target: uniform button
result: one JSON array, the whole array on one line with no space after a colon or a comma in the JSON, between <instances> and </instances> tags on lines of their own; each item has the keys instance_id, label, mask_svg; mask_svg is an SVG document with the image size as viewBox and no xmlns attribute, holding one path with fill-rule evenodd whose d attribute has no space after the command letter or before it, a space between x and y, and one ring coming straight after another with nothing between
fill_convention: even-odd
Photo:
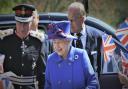
<instances>
[{"instance_id":1,"label":"uniform button","mask_svg":"<svg viewBox=\"0 0 128 89\"><path fill-rule=\"evenodd\" d=\"M58 64L59 69L61 65L62 64Z\"/></svg>"},{"instance_id":2,"label":"uniform button","mask_svg":"<svg viewBox=\"0 0 128 89\"><path fill-rule=\"evenodd\" d=\"M69 63L67 64L70 66L73 64Z\"/></svg>"},{"instance_id":3,"label":"uniform button","mask_svg":"<svg viewBox=\"0 0 128 89\"><path fill-rule=\"evenodd\" d=\"M23 62L22 64L22 68L24 66Z\"/></svg>"},{"instance_id":4,"label":"uniform button","mask_svg":"<svg viewBox=\"0 0 128 89\"><path fill-rule=\"evenodd\" d=\"M68 83L71 83L71 80L68 80Z\"/></svg>"},{"instance_id":5,"label":"uniform button","mask_svg":"<svg viewBox=\"0 0 128 89\"><path fill-rule=\"evenodd\" d=\"M24 54L24 52L21 53Z\"/></svg>"},{"instance_id":6,"label":"uniform button","mask_svg":"<svg viewBox=\"0 0 128 89\"><path fill-rule=\"evenodd\" d=\"M58 84L61 84L61 81L58 81Z\"/></svg>"},{"instance_id":7,"label":"uniform button","mask_svg":"<svg viewBox=\"0 0 128 89\"><path fill-rule=\"evenodd\" d=\"M9 59L12 59L11 55L10 57L9 55Z\"/></svg>"}]
</instances>

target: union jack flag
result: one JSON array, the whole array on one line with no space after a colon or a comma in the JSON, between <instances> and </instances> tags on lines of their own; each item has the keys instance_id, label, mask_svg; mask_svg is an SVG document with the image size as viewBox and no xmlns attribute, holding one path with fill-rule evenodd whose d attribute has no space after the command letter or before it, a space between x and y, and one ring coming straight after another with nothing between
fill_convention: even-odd
<instances>
[{"instance_id":1,"label":"union jack flag","mask_svg":"<svg viewBox=\"0 0 128 89\"><path fill-rule=\"evenodd\" d=\"M111 35L104 34L102 37L102 41L104 53L104 60L105 62L109 62L112 57L113 53L113 51L114 51L116 47L112 37Z\"/></svg>"},{"instance_id":2,"label":"union jack flag","mask_svg":"<svg viewBox=\"0 0 128 89\"><path fill-rule=\"evenodd\" d=\"M128 28L122 28L124 29L120 29L116 31L116 34L118 38L126 49L128 50ZM125 53L121 52L123 59L128 62L128 53Z\"/></svg>"},{"instance_id":3,"label":"union jack flag","mask_svg":"<svg viewBox=\"0 0 128 89\"><path fill-rule=\"evenodd\" d=\"M116 33L116 34L118 38L122 43L124 46L124 48L125 46L128 51L128 27L125 28L121 29L118 29ZM128 75L128 53L125 53L121 51L122 64L123 72L124 74Z\"/></svg>"}]
</instances>

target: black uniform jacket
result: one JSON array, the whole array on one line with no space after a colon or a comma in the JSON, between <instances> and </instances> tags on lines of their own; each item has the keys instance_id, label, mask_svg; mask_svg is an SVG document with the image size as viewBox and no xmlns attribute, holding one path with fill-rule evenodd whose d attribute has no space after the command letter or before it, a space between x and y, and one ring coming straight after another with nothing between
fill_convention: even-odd
<instances>
[{"instance_id":1,"label":"black uniform jacket","mask_svg":"<svg viewBox=\"0 0 128 89\"><path fill-rule=\"evenodd\" d=\"M14 34L4 37L0 44L0 53L1 53L5 54L4 67L4 72L12 71L14 73L18 76L36 76L36 78L39 84L39 89L43 89L44 83L44 76L43 72L45 71L45 67L43 61L43 56L40 55L44 55L41 52L42 42L36 37L30 35L25 38L26 39L20 39L14 32ZM18 89L19 89L22 87L19 88L19 85L15 85L15 88ZM25 87L23 88L21 89L30 89L29 88L25 88ZM31 88L34 89L36 88Z\"/></svg>"}]
</instances>

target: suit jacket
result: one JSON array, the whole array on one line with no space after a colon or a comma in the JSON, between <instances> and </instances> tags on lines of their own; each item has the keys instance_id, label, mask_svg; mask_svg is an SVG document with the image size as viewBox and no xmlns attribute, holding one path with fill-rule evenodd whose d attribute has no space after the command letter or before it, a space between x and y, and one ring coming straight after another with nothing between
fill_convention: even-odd
<instances>
[{"instance_id":1,"label":"suit jacket","mask_svg":"<svg viewBox=\"0 0 128 89\"><path fill-rule=\"evenodd\" d=\"M48 58L46 69L45 78L46 79L45 84L45 89L86 89L84 88L91 89L98 89L98 82L93 69L91 65L86 51L84 50L72 47L71 46L70 52L69 50L68 55L66 59L65 60L63 59L55 52L49 55Z\"/></svg>"},{"instance_id":2,"label":"suit jacket","mask_svg":"<svg viewBox=\"0 0 128 89\"><path fill-rule=\"evenodd\" d=\"M102 40L102 35L101 37L102 33L97 29L89 26L85 26L85 33L87 33L82 35L86 35L85 38L86 36L85 46L85 50L86 50L88 54L92 65L95 71L98 72L99 75L101 68L101 52L100 48L101 50ZM74 46L74 43L73 44Z\"/></svg>"},{"instance_id":3,"label":"suit jacket","mask_svg":"<svg viewBox=\"0 0 128 89\"><path fill-rule=\"evenodd\" d=\"M86 49L90 59L92 65L95 71L99 73L98 74L100 73L101 69L101 51L102 39L101 34L102 34L98 29L88 26L86 26L86 34L87 34L86 38L87 36L86 41L86 45L85 49Z\"/></svg>"}]
</instances>

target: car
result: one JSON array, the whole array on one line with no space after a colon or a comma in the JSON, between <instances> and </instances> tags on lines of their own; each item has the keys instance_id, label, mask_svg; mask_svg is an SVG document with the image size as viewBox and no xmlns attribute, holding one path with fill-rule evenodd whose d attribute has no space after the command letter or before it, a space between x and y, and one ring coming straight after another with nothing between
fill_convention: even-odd
<instances>
[{"instance_id":1,"label":"car","mask_svg":"<svg viewBox=\"0 0 128 89\"><path fill-rule=\"evenodd\" d=\"M113 66L108 63L109 64L106 64L108 68L111 68L109 69L113 71L105 71L104 66L105 66L104 57L103 59L104 51L102 50L103 51L102 54L102 58L98 60L102 60L101 63L102 61L101 66L102 64L101 69L101 73L99 79L99 81L101 89L121 89L122 85L121 86L120 82L118 78L118 71L116 71L114 69L114 67L110 67L108 66ZM128 52L127 50L122 44L115 34L116 30L112 27L104 22L98 19L93 17L87 16L86 21L85 20L86 25L96 28L98 32L99 31L103 33L103 34L100 35L106 34L109 35L111 35L114 40L114 42L117 46L119 48L123 51L126 52ZM39 25L39 29L44 32L47 32L47 28L49 23L56 22L64 20L68 20L67 15L66 13L62 13L55 12L51 13L45 13L39 14L40 18ZM11 28L11 29L13 28L14 30L16 22L14 18L14 14L9 14L11 15L0 15L0 30L3 30Z\"/></svg>"},{"instance_id":2,"label":"car","mask_svg":"<svg viewBox=\"0 0 128 89\"><path fill-rule=\"evenodd\" d=\"M39 20L40 18L39 24L39 28L44 28L42 30L46 31L47 27L48 24L54 22L65 20L69 20L67 19L67 15L63 13L42 13L44 14L39 14ZM0 26L1 30L3 30L9 28L15 28L15 24L16 24L14 16L14 14L7 14L9 15L5 14L7 15L0 15Z\"/></svg>"}]
</instances>

